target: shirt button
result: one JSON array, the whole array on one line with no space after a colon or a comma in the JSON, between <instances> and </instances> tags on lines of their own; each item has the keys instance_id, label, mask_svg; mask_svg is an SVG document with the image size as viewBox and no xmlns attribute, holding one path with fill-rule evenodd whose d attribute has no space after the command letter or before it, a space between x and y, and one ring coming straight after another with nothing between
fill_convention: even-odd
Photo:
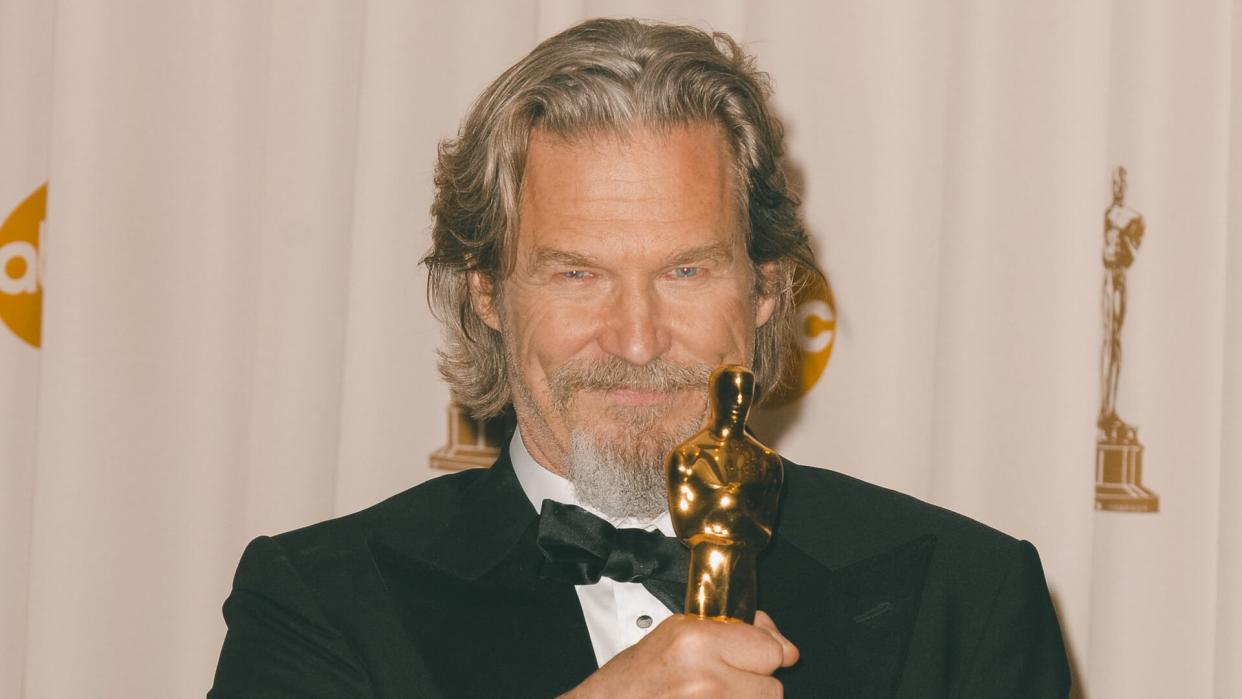
<instances>
[{"instance_id":1,"label":"shirt button","mask_svg":"<svg viewBox=\"0 0 1242 699\"><path fill-rule=\"evenodd\" d=\"M638 617L635 622L638 628L643 629L647 629L652 625L653 621L652 617L644 614Z\"/></svg>"}]
</instances>

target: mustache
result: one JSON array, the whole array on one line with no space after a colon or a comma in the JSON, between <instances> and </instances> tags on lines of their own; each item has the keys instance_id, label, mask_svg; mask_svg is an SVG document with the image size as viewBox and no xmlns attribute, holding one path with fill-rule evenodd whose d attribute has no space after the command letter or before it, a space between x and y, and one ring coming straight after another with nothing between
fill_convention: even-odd
<instances>
[{"instance_id":1,"label":"mustache","mask_svg":"<svg viewBox=\"0 0 1242 699\"><path fill-rule=\"evenodd\" d=\"M603 391L624 389L667 393L689 390L705 390L712 367L704 363L679 363L658 358L643 365L635 365L617 357L598 360L573 360L558 367L549 373L548 382L555 402L560 408L566 406L576 392L587 390Z\"/></svg>"}]
</instances>

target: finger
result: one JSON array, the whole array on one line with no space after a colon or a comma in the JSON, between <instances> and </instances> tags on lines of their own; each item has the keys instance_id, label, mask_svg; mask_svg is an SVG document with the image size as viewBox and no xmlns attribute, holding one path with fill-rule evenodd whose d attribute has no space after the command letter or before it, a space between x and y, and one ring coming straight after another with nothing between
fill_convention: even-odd
<instances>
[{"instance_id":1,"label":"finger","mask_svg":"<svg viewBox=\"0 0 1242 699\"><path fill-rule=\"evenodd\" d=\"M755 613L754 626L766 630L770 632L779 633L775 623L767 613L761 610L757 610Z\"/></svg>"},{"instance_id":2,"label":"finger","mask_svg":"<svg viewBox=\"0 0 1242 699\"><path fill-rule=\"evenodd\" d=\"M782 682L769 675L760 675L727 668L720 676L721 684L728 689L723 695L729 697L745 697L749 699L781 699L784 695Z\"/></svg>"},{"instance_id":3,"label":"finger","mask_svg":"<svg viewBox=\"0 0 1242 699\"><path fill-rule=\"evenodd\" d=\"M784 664L785 650L779 639L779 634L747 624L739 622L707 622L713 625L705 628L714 636L714 645L719 651L720 660L731 667L751 673L769 675Z\"/></svg>"},{"instance_id":4,"label":"finger","mask_svg":"<svg viewBox=\"0 0 1242 699\"><path fill-rule=\"evenodd\" d=\"M758 628L767 631L782 645L782 661L780 667L788 667L796 663L800 656L798 649L779 631L771 617L760 609L756 613L754 625Z\"/></svg>"}]
</instances>

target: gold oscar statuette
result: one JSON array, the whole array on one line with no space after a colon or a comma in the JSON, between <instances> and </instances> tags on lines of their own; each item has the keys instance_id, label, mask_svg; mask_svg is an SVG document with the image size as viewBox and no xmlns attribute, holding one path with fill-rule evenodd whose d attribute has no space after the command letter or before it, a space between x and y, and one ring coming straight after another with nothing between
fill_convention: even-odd
<instances>
[{"instance_id":1,"label":"gold oscar statuette","mask_svg":"<svg viewBox=\"0 0 1242 699\"><path fill-rule=\"evenodd\" d=\"M691 548L685 614L699 618L753 622L757 606L757 557L771 539L783 478L781 458L744 431L746 421L754 396L754 378L750 371L740 366L718 366L709 379L710 418L707 427L673 449L665 459L669 484L669 508L675 533Z\"/></svg>"}]
</instances>

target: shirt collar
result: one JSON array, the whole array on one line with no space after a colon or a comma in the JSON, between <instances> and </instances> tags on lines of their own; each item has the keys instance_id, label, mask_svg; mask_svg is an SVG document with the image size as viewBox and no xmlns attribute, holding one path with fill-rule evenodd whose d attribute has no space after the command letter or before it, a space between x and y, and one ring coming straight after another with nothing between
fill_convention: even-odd
<instances>
[{"instance_id":1,"label":"shirt collar","mask_svg":"<svg viewBox=\"0 0 1242 699\"><path fill-rule=\"evenodd\" d=\"M519 430L515 430L508 449L514 472L522 489L536 511L541 511L544 499L581 507L618 528L639 528L647 530L658 530L667 536L675 536L669 515L665 512L653 519L629 518L620 518L609 516L578 500L573 486L568 480L540 465L526 449Z\"/></svg>"}]
</instances>

